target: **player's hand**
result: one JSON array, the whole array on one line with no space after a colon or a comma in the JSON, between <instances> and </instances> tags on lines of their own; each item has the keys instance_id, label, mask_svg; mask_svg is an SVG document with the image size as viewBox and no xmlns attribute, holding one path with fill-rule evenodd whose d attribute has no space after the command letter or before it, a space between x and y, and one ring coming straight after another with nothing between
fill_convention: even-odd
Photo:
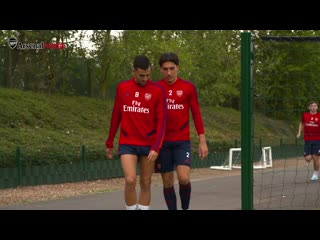
<instances>
[{"instance_id":1,"label":"player's hand","mask_svg":"<svg viewBox=\"0 0 320 240\"><path fill-rule=\"evenodd\" d=\"M152 150L150 150L148 157L147 155L147 160L150 161L155 161L157 159L158 155L158 153L156 151Z\"/></svg>"},{"instance_id":2,"label":"player's hand","mask_svg":"<svg viewBox=\"0 0 320 240\"><path fill-rule=\"evenodd\" d=\"M112 159L113 157L113 148L106 148L106 153L107 159Z\"/></svg>"},{"instance_id":3,"label":"player's hand","mask_svg":"<svg viewBox=\"0 0 320 240\"><path fill-rule=\"evenodd\" d=\"M199 158L202 160L207 157L208 153L208 148L206 142L202 142L204 143L199 143Z\"/></svg>"},{"instance_id":4,"label":"player's hand","mask_svg":"<svg viewBox=\"0 0 320 240\"><path fill-rule=\"evenodd\" d=\"M298 133L296 137L299 138L300 138L300 134Z\"/></svg>"}]
</instances>

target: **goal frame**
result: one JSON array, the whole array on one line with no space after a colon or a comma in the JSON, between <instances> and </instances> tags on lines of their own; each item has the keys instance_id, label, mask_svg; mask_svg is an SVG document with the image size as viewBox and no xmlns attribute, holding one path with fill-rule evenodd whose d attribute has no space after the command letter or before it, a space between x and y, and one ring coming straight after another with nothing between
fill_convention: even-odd
<instances>
[{"instance_id":1,"label":"goal frame","mask_svg":"<svg viewBox=\"0 0 320 240\"><path fill-rule=\"evenodd\" d=\"M253 165L253 169L263 169L270 168L273 166L272 159L272 150L271 146L261 147L262 154L261 152L261 158L259 162L263 164L255 164ZM225 161L223 165L219 166L211 166L210 169L223 170L227 170L231 171L233 169L241 169L241 165L235 165L233 161L233 152L240 151L241 153L241 148L230 148L229 151L228 159Z\"/></svg>"}]
</instances>

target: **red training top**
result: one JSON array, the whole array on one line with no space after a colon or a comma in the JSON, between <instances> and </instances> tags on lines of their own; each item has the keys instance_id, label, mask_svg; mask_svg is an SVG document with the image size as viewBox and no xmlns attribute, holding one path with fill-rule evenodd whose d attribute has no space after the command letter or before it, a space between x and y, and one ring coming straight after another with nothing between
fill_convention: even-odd
<instances>
[{"instance_id":1,"label":"red training top","mask_svg":"<svg viewBox=\"0 0 320 240\"><path fill-rule=\"evenodd\" d=\"M166 108L163 88L148 80L146 86L140 86L133 78L129 80L121 82L118 86L112 114L111 122L109 131L109 135L105 143L107 148L113 148L113 143L115 135L120 125L120 129L119 144L126 144L140 146L151 146L151 150L159 151L162 146L165 131L166 121Z\"/></svg>"},{"instance_id":2,"label":"red training top","mask_svg":"<svg viewBox=\"0 0 320 240\"><path fill-rule=\"evenodd\" d=\"M181 141L190 140L189 113L190 108L191 110L193 119L196 130L199 135L204 133L204 127L197 95L196 89L193 83L189 81L181 79L179 76L178 79L170 86L164 79L157 81L157 84L164 87L166 96L167 108L168 112L166 130L165 137L164 141Z\"/></svg>"},{"instance_id":3,"label":"red training top","mask_svg":"<svg viewBox=\"0 0 320 240\"><path fill-rule=\"evenodd\" d=\"M304 140L320 140L320 113L316 113L312 115L310 112L304 112L302 116L301 121L304 125Z\"/></svg>"}]
</instances>

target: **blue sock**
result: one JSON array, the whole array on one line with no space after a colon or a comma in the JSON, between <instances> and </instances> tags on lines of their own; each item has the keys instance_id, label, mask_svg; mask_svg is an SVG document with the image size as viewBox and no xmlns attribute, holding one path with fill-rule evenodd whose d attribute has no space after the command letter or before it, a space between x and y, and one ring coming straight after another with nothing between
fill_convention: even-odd
<instances>
[{"instance_id":1,"label":"blue sock","mask_svg":"<svg viewBox=\"0 0 320 240\"><path fill-rule=\"evenodd\" d=\"M173 185L172 187L168 188L163 188L164 197L168 208L168 210L177 210L177 203L175 190Z\"/></svg>"},{"instance_id":2,"label":"blue sock","mask_svg":"<svg viewBox=\"0 0 320 240\"><path fill-rule=\"evenodd\" d=\"M183 210L189 209L189 205L191 196L191 184L190 182L186 185L179 184L179 191L181 202L181 206Z\"/></svg>"}]
</instances>

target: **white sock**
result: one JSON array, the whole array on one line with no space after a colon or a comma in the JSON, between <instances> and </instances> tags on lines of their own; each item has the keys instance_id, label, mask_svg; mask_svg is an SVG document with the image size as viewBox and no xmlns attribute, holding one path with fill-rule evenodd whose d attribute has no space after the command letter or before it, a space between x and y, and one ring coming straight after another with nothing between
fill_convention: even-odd
<instances>
[{"instance_id":1,"label":"white sock","mask_svg":"<svg viewBox=\"0 0 320 240\"><path fill-rule=\"evenodd\" d=\"M314 171L313 174L313 176L318 176L318 171Z\"/></svg>"},{"instance_id":2,"label":"white sock","mask_svg":"<svg viewBox=\"0 0 320 240\"><path fill-rule=\"evenodd\" d=\"M137 210L137 206L138 208L137 204L135 204L131 206L126 205L126 210Z\"/></svg>"},{"instance_id":3,"label":"white sock","mask_svg":"<svg viewBox=\"0 0 320 240\"><path fill-rule=\"evenodd\" d=\"M138 204L138 210L150 210L150 206L147 206Z\"/></svg>"}]
</instances>

